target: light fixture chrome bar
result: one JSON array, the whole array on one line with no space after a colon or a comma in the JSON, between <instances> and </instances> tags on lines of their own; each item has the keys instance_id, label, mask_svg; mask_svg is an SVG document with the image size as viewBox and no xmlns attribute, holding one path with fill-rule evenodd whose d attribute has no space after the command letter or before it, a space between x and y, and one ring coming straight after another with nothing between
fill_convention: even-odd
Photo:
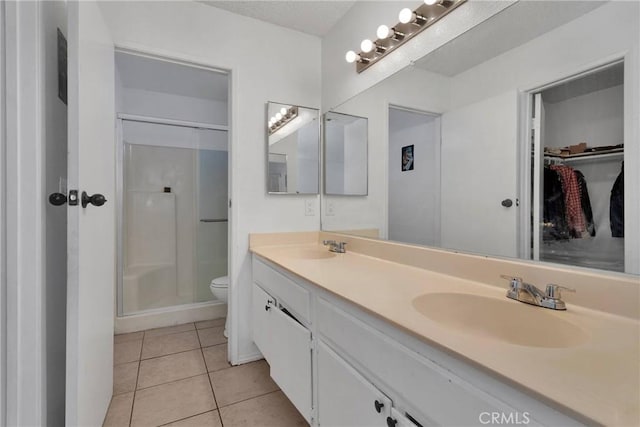
<instances>
[{"instance_id":1,"label":"light fixture chrome bar","mask_svg":"<svg viewBox=\"0 0 640 427\"><path fill-rule=\"evenodd\" d=\"M356 70L359 74L423 31L466 2L468 0L437 0L430 4L425 2L413 11L409 19L402 18L408 22L399 22L389 30L385 31L388 35L384 38L379 38L372 44L376 47L369 52L354 53L350 56L354 59L349 61L349 53L347 56L347 62L356 62Z\"/></svg>"}]
</instances>

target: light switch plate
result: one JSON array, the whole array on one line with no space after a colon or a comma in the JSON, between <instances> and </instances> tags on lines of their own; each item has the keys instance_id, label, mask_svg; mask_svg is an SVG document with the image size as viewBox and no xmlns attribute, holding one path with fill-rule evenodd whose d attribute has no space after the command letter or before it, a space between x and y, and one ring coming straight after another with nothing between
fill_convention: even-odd
<instances>
[{"instance_id":1,"label":"light switch plate","mask_svg":"<svg viewBox=\"0 0 640 427\"><path fill-rule=\"evenodd\" d=\"M305 200L305 216L315 216L315 200L311 199L307 200Z\"/></svg>"}]
</instances>

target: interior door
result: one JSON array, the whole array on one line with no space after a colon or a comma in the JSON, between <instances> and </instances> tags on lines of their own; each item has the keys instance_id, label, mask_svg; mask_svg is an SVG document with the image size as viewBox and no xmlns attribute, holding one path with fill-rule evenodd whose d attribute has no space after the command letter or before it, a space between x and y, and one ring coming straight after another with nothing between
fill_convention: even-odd
<instances>
[{"instance_id":1,"label":"interior door","mask_svg":"<svg viewBox=\"0 0 640 427\"><path fill-rule=\"evenodd\" d=\"M446 112L442 116L441 177L441 244L445 248L498 256L513 257L518 256L518 170L517 165L518 127L518 100L516 90L508 92Z\"/></svg>"},{"instance_id":2,"label":"interior door","mask_svg":"<svg viewBox=\"0 0 640 427\"><path fill-rule=\"evenodd\" d=\"M96 3L92 1L68 1L68 188L91 194L102 193L108 202L100 207L90 204L83 208L81 202L74 206L70 202L67 209L68 231L67 336L66 425L102 425L112 394L115 261L115 157L114 48L109 32Z\"/></svg>"}]
</instances>

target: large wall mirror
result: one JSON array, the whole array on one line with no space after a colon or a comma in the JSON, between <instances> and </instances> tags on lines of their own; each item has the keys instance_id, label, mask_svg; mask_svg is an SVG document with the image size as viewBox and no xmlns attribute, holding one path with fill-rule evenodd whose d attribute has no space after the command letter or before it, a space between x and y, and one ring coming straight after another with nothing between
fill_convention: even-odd
<instances>
[{"instance_id":1,"label":"large wall mirror","mask_svg":"<svg viewBox=\"0 0 640 427\"><path fill-rule=\"evenodd\" d=\"M266 166L267 174L267 193L272 194L319 194L320 152L320 129L319 110L300 106L269 102L267 106L266 130L267 140L267 162Z\"/></svg>"},{"instance_id":2,"label":"large wall mirror","mask_svg":"<svg viewBox=\"0 0 640 427\"><path fill-rule=\"evenodd\" d=\"M324 115L324 193L330 195L339 195L362 196L367 195L368 160L367 156L368 134L368 122L367 118L333 112L329 112Z\"/></svg>"},{"instance_id":3,"label":"large wall mirror","mask_svg":"<svg viewBox=\"0 0 640 427\"><path fill-rule=\"evenodd\" d=\"M640 133L639 6L637 2L547 1L519 1L404 69L335 108L335 112L368 118L369 151L368 196L359 198L342 198L323 194L322 230L352 233L470 253L553 263L640 275Z\"/></svg>"}]
</instances>

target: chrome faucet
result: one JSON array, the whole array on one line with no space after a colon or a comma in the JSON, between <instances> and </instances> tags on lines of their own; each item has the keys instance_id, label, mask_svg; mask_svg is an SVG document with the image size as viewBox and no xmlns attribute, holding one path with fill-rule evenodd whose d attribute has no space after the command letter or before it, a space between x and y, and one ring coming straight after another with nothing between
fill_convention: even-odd
<instances>
[{"instance_id":1,"label":"chrome faucet","mask_svg":"<svg viewBox=\"0 0 640 427\"><path fill-rule=\"evenodd\" d=\"M323 245L328 246L329 246L329 251L337 253L346 253L346 247L345 249L346 242L337 242L334 240L323 240Z\"/></svg>"},{"instance_id":2,"label":"chrome faucet","mask_svg":"<svg viewBox=\"0 0 640 427\"><path fill-rule=\"evenodd\" d=\"M522 278L513 276L501 275L502 278L510 281L510 287L507 293L507 297L521 302L555 310L566 310L565 302L561 298L561 290L572 292L576 292L575 289L570 288L554 284L548 284L544 293L534 285L523 282Z\"/></svg>"}]
</instances>

